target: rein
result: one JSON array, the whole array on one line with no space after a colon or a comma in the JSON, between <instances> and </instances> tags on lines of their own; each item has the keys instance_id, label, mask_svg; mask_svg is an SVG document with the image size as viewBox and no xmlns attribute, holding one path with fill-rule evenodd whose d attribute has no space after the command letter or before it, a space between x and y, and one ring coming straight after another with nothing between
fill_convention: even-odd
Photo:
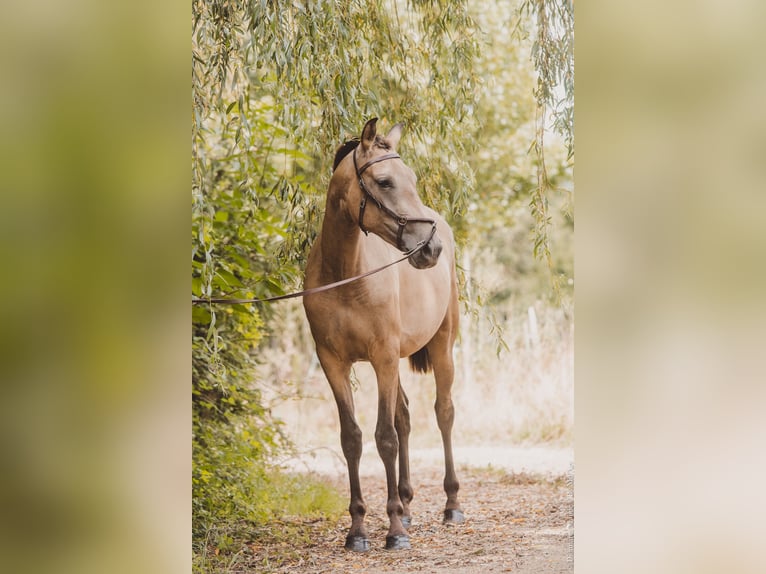
<instances>
[{"instance_id":1,"label":"rein","mask_svg":"<svg viewBox=\"0 0 766 574\"><path fill-rule=\"evenodd\" d=\"M384 270L405 260L419 251L430 241L436 231L436 227L434 226L428 239L418 242L415 248L407 252L399 259L382 266L359 275L328 284L304 290L299 292L266 298L252 298L238 299L216 298L192 298L192 304L242 304L271 302L281 300L305 296L329 290L358 280L369 276Z\"/></svg>"}]
</instances>

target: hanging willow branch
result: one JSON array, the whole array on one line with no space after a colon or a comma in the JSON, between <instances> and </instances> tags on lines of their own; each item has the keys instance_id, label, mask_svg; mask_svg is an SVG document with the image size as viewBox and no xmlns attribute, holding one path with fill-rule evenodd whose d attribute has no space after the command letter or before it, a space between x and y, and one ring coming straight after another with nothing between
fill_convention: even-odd
<instances>
[{"instance_id":1,"label":"hanging willow branch","mask_svg":"<svg viewBox=\"0 0 766 574\"><path fill-rule=\"evenodd\" d=\"M537 107L535 130L535 138L530 147L536 158L537 183L530 200L530 208L536 222L534 249L535 256L546 261L549 269L553 268L548 233L551 220L548 209L548 193L555 189L550 180L545 161L545 139L549 126L563 138L567 149L567 160L573 161L574 155L574 45L573 41L574 31L573 5L571 0L525 0L518 9L522 21L531 15L535 16L536 32L532 50L532 58L538 75L536 88L534 93Z\"/></svg>"}]
</instances>

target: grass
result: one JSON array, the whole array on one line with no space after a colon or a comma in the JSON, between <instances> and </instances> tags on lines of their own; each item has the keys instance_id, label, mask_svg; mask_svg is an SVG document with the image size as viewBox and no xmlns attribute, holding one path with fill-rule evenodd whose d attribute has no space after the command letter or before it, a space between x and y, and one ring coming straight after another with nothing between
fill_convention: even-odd
<instances>
[{"instance_id":1,"label":"grass","mask_svg":"<svg viewBox=\"0 0 766 574\"><path fill-rule=\"evenodd\" d=\"M336 487L318 476L307 474L291 474L273 470L263 484L267 492L259 492L259 511L269 517L259 523L233 516L230 520L206 525L203 535L193 542L193 573L198 574L225 574L240 571L245 564L251 565L254 547L266 545L278 546L282 549L275 560L283 561L291 559L290 548L297 543L307 542L316 535L317 529L332 528L346 511L347 501L338 491Z\"/></svg>"},{"instance_id":2,"label":"grass","mask_svg":"<svg viewBox=\"0 0 766 574\"><path fill-rule=\"evenodd\" d=\"M307 521L294 519L275 521L265 524L254 530L249 530L246 525L237 525L233 527L218 527L211 535L207 542L196 547L193 558L193 574L227 574L244 571L262 571L252 567L275 568L295 560L299 555L296 549L306 547L322 529L333 529L338 520L323 519L316 521ZM217 546L215 542L226 541L225 545ZM259 558L254 558L257 551Z\"/></svg>"}]
</instances>

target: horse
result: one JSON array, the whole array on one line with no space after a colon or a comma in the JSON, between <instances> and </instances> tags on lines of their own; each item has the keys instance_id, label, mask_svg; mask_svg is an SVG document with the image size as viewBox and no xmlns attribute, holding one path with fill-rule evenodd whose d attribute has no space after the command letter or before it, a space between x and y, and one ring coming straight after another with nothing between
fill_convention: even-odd
<instances>
[{"instance_id":1,"label":"horse","mask_svg":"<svg viewBox=\"0 0 766 574\"><path fill-rule=\"evenodd\" d=\"M304 289L310 289L361 274L391 261L394 256L413 252L406 262L331 290L304 297L304 307L319 360L336 401L340 422L340 440L348 468L351 524L345 542L345 549L364 553L371 547L364 522L366 507L360 486L359 465L362 452L362 433L355 418L350 372L355 361L370 361L377 377L378 409L375 437L377 449L386 469L388 530L385 549L410 549L408 530L412 521L410 506L414 493L410 480L408 443L410 431L409 401L400 382L399 359L407 356L413 371L434 373L436 388L435 412L443 443L445 467L444 488L447 498L443 516L444 523L459 524L466 520L458 499L459 482L454 467L451 433L455 414L451 392L454 377L453 348L458 330L459 310L453 231L437 212L423 205L417 194L415 172L395 153L403 131L402 124L395 124L384 137L376 132L377 117L366 122L360 138L346 142L337 149L320 232L311 249L306 263Z\"/></svg>"}]
</instances>

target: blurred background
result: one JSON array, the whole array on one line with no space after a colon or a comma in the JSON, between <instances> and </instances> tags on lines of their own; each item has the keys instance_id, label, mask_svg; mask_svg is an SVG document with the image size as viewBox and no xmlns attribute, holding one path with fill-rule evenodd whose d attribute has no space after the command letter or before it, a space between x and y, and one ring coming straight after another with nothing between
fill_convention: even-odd
<instances>
[{"instance_id":1,"label":"blurred background","mask_svg":"<svg viewBox=\"0 0 766 574\"><path fill-rule=\"evenodd\" d=\"M577 62L578 220L577 246L576 481L577 534L575 543L576 565L585 572L641 572L758 572L764 569L761 519L766 503L761 486L766 478L763 454L764 440L762 350L766 335L766 275L760 262L766 260L766 236L760 216L766 206L766 118L762 104L766 95L766 75L761 60L766 40L757 23L766 15L766 5L755 1L687 3L578 2L576 45Z\"/></svg>"}]
</instances>

